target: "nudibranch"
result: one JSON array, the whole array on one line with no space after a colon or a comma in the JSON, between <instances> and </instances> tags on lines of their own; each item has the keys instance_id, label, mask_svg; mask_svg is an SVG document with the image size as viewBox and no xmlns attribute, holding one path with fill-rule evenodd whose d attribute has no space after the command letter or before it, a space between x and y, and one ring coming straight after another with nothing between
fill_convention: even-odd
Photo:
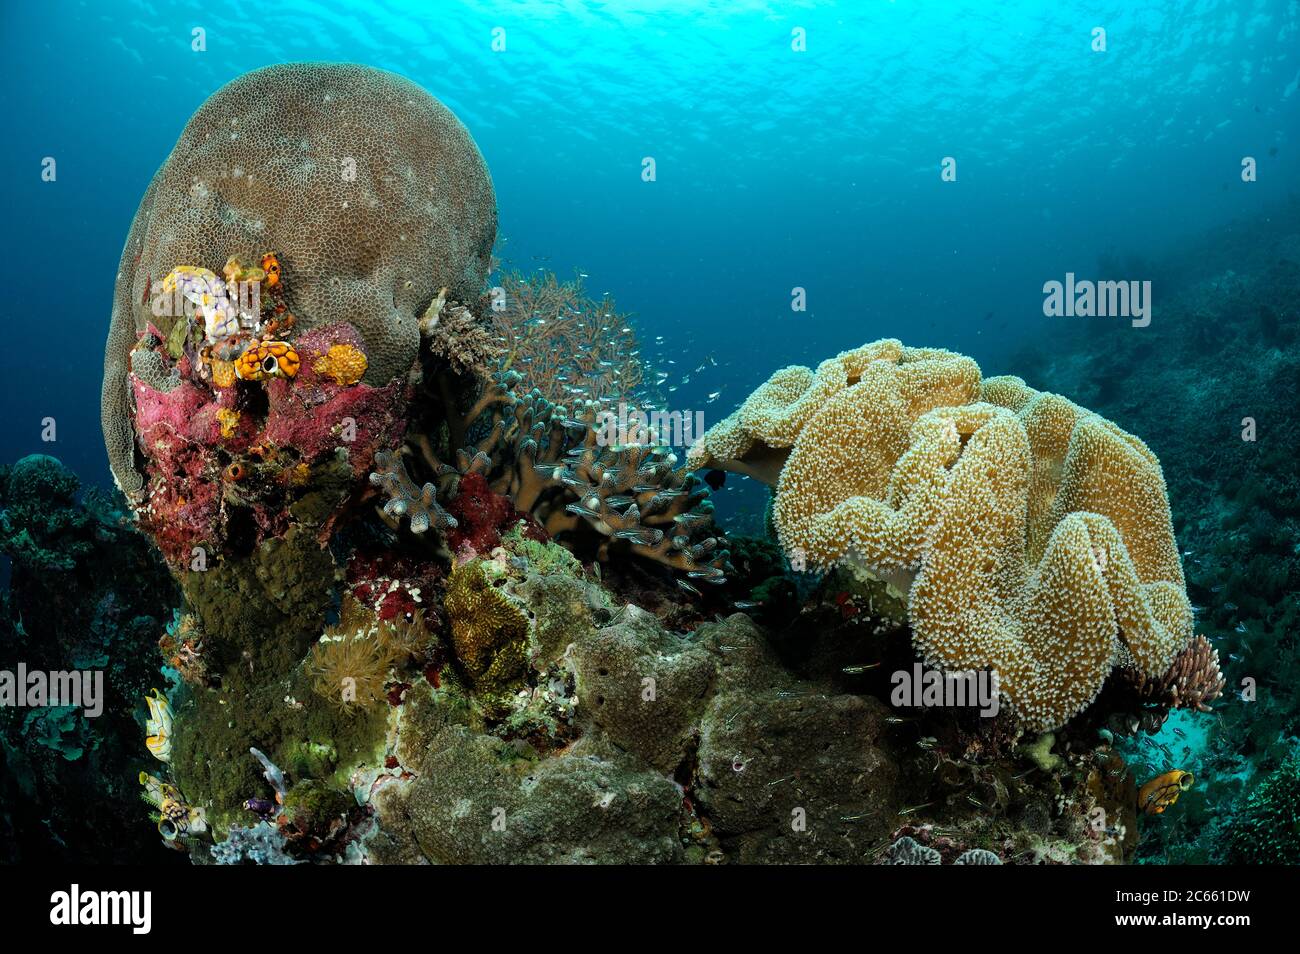
<instances>
[{"instance_id":1,"label":"nudibranch","mask_svg":"<svg viewBox=\"0 0 1300 954\"><path fill-rule=\"evenodd\" d=\"M203 267L181 265L176 267L163 279L162 286L164 294L173 295L179 290L182 297L192 305L204 323L205 338L212 343L238 334L240 330L238 309L231 303L225 282L213 272Z\"/></svg>"}]
</instances>

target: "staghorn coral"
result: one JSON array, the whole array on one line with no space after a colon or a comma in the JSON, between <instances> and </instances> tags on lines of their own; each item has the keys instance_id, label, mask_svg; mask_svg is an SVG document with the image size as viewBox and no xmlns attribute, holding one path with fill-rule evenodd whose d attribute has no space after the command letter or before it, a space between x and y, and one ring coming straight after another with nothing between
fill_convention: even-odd
<instances>
[{"instance_id":1,"label":"staghorn coral","mask_svg":"<svg viewBox=\"0 0 1300 954\"><path fill-rule=\"evenodd\" d=\"M418 315L443 286L464 301L482 292L498 220L493 189L484 161L467 131L451 112L421 88L395 74L357 65L299 63L271 66L241 76L214 93L192 117L141 201L122 253L105 356L101 409L104 436L115 478L128 496L137 497L145 484L134 463L130 386L127 381L129 353L150 320L150 293L177 265L226 263L231 256L276 250L275 260L295 276L292 301L304 329L349 321L361 332L369 362L364 381L379 388L410 370L419 349Z\"/></svg>"},{"instance_id":2,"label":"staghorn coral","mask_svg":"<svg viewBox=\"0 0 1300 954\"><path fill-rule=\"evenodd\" d=\"M688 464L734 469L775 483L774 523L786 552L801 551L814 568L846 564L885 580L905 595L916 647L929 663L949 669L995 669L1004 698L1031 728L1058 727L1092 701L1116 663L1148 674L1163 673L1191 637L1191 616L1159 462L1140 440L1062 397L1035 391L1018 378L981 379L975 362L950 352L909 348L887 339L843 353L817 369L784 369L692 448Z\"/></svg>"},{"instance_id":3,"label":"staghorn coral","mask_svg":"<svg viewBox=\"0 0 1300 954\"><path fill-rule=\"evenodd\" d=\"M600 301L588 297L580 276L563 283L551 272L522 273L511 270L498 283L504 295L495 299L490 314L493 327L504 352L498 363L499 371L519 371L547 400L559 404L571 403L578 394L606 406L622 401L640 403L643 372L636 338L626 314L619 312L613 299L606 294Z\"/></svg>"},{"instance_id":4,"label":"staghorn coral","mask_svg":"<svg viewBox=\"0 0 1300 954\"><path fill-rule=\"evenodd\" d=\"M602 445L596 403L587 401L575 416L534 389L525 394L517 393L521 375L509 370L496 376L458 424L448 426L452 436L475 431L484 435L477 444L460 447L453 464L442 461L427 438L415 441L421 460L438 481L418 487L395 455L383 453L381 467L370 479L391 497L384 509L391 518L414 513L413 531L421 532L431 523L439 529L456 526L454 520L442 510L437 497L453 501L463 478L481 474L491 492L509 498L515 510L532 516L547 534L571 544L584 535L597 537L596 556L603 560L621 551L666 565L687 577L680 583L688 592L699 592L692 581L722 584L731 565L724 538L710 534L713 514L707 487L681 466L667 448L643 444Z\"/></svg>"}]
</instances>

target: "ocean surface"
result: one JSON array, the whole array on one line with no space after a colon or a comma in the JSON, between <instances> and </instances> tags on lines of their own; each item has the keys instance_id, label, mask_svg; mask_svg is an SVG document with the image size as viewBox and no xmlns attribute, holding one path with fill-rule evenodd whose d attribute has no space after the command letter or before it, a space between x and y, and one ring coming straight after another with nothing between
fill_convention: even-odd
<instances>
[{"instance_id":1,"label":"ocean surface","mask_svg":"<svg viewBox=\"0 0 1300 954\"><path fill-rule=\"evenodd\" d=\"M98 418L102 353L118 256L138 201L192 112L226 81L260 66L295 60L354 61L403 73L448 105L472 132L492 172L500 210L501 256L518 268L586 273L589 291L609 291L633 316L649 360L672 374L671 404L717 421L781 364L810 363L880 336L968 353L990 374L1015 371L1008 357L1028 341L1051 349L1063 324L1088 320L1043 316L1043 283L1078 276L1142 281L1148 274L1099 274L1099 261L1153 260L1185 239L1278 209L1300 180L1300 7L1293 0L1109 2L748 2L274 3L57 2L0 5L7 142L1 152L7 299L0 364L6 402L0 459L53 452L90 482L109 483ZM1258 159L1257 182L1241 181L1245 156ZM43 420L57 421L57 443L42 441ZM806 311L791 310L794 288L806 289ZM645 158L655 159L656 181L642 181ZM942 177L945 157L956 160L955 182ZM44 159L56 160L56 180L43 180ZM1105 52L1093 50L1096 27L1105 29ZM207 49L193 50L196 27Z\"/></svg>"}]
</instances>

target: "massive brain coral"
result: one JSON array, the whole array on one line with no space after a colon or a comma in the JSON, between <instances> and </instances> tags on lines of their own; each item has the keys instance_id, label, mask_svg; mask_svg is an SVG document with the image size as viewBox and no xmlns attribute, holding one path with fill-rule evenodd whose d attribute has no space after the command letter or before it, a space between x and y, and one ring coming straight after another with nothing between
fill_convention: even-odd
<instances>
[{"instance_id":1,"label":"massive brain coral","mask_svg":"<svg viewBox=\"0 0 1300 954\"><path fill-rule=\"evenodd\" d=\"M895 340L881 340L825 361L816 371L795 367L781 370L691 449L689 465L719 467L752 475L775 486L774 523L787 553L802 552L809 566L851 565L891 583L906 594L915 644L927 661L946 670L992 669L1006 701L1029 727L1056 728L1091 703L1115 666L1158 677L1191 638L1192 618L1159 462L1142 441L1061 396L1036 391L1014 376L982 380L973 360L945 350L907 348Z\"/></svg>"},{"instance_id":2,"label":"massive brain coral","mask_svg":"<svg viewBox=\"0 0 1300 954\"><path fill-rule=\"evenodd\" d=\"M294 277L292 307L302 330L349 322L360 332L368 362L363 381L378 388L411 369L420 343L418 315L445 287L452 298L471 301L484 286L497 220L494 192L485 163L466 129L449 110L418 86L395 74L356 65L304 63L274 66L246 74L217 91L195 113L141 201L122 253L106 350L101 422L114 474L121 488L135 499L144 483L135 466L128 375L131 351L155 317L150 312L151 293L179 265L219 268L232 255L256 256L271 250Z\"/></svg>"}]
</instances>

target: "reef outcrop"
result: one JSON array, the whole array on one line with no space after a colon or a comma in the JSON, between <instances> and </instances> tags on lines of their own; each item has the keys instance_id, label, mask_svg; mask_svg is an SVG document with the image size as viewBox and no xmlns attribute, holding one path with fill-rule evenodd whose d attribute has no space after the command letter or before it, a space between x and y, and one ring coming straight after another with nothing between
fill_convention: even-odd
<instances>
[{"instance_id":1,"label":"reef outcrop","mask_svg":"<svg viewBox=\"0 0 1300 954\"><path fill-rule=\"evenodd\" d=\"M197 113L145 198L127 243L106 356L105 439L116 474L182 593L157 640L171 685L148 687L143 792L163 841L201 863L849 863L921 858L956 863L1122 861L1134 852L1136 785L1087 708L1108 681L1149 710L1204 709L1223 689L1212 646L1194 641L1159 463L1140 441L1073 403L1009 377L985 380L969 357L882 340L809 368L785 368L682 458L657 426L622 427L651 403L628 317L571 283L510 273L483 294L496 212L483 160L455 117L404 80L364 68L302 65L255 72L220 91ZM885 683L921 658L945 670L994 670L1009 713L894 700ZM772 483L774 540L731 537L717 524L702 466L734 469ZM64 545L11 533L14 551L43 566L81 558L75 516ZM59 471L24 466L8 482L68 497ZM360 134L368 145L337 182L332 165Z\"/></svg>"},{"instance_id":2,"label":"reef outcrop","mask_svg":"<svg viewBox=\"0 0 1300 954\"><path fill-rule=\"evenodd\" d=\"M490 177L475 143L456 117L420 87L397 75L364 66L299 62L268 67L241 76L213 94L190 120L141 201L123 249L105 355L102 419L105 441L118 485L131 497L139 497L147 482L136 466L132 424L135 396L128 376L137 342L159 319L151 307L166 277L179 265L217 267L235 255L250 263L272 250L294 281L292 306L303 330L349 324L360 334L367 360L365 383L379 389L410 371L420 346L419 316L442 288L467 301L481 292L496 234L496 205Z\"/></svg>"}]
</instances>

